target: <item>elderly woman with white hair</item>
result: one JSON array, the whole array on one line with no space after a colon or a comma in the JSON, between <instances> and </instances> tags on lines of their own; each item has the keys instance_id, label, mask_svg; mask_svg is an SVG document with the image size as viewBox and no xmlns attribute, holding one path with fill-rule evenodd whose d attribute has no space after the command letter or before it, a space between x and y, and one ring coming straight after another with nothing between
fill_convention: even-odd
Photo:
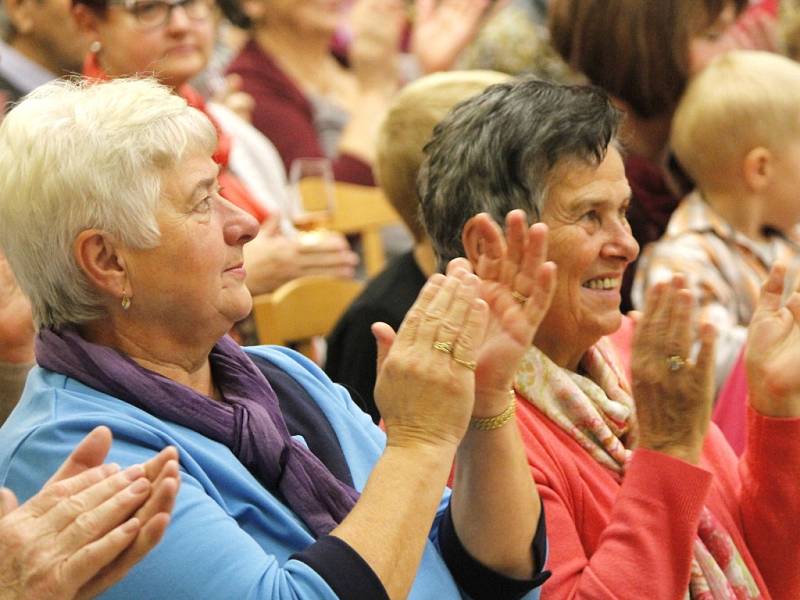
<instances>
[{"instance_id":1,"label":"elderly woman with white hair","mask_svg":"<svg viewBox=\"0 0 800 600\"><path fill-rule=\"evenodd\" d=\"M435 128L420 175L421 204L425 225L440 261L467 254L479 277L506 270L499 222L513 209L522 209L549 228L548 258L557 265L555 297L515 375L518 421L546 513L553 576L543 587L543 597L607 599L800 599L800 496L796 490L800 468L800 293L781 306L782 268L774 271L764 288L749 340L748 365L750 388L747 448L740 463L710 418L713 395L713 325L700 325L696 345L691 324L692 297L681 276L651 289L633 347L633 382L611 336L628 326L619 311L623 273L639 252L626 217L631 195L616 134L621 115L600 88L561 85L530 79L495 85L459 106ZM534 289L532 280L505 275L520 300Z\"/></svg>"},{"instance_id":2,"label":"elderly woman with white hair","mask_svg":"<svg viewBox=\"0 0 800 600\"><path fill-rule=\"evenodd\" d=\"M104 598L430 598L538 596L545 551L539 499L529 475L509 393L515 366L531 340L552 296L553 268L544 259L545 234L536 226L508 251L522 275L541 284L525 306L514 303L510 288L497 281L481 282L460 262L430 279L397 334L383 323L372 327L380 350L376 397L385 421L385 436L315 365L289 350L263 347L243 350L224 335L252 307L242 264L242 248L258 231L255 219L220 196L213 154L216 138L210 122L178 96L151 80L119 80L90 86L61 82L40 88L10 112L0 127L0 241L23 290L30 298L37 327L36 360L20 402L0 434L0 481L24 498L35 492L81 437L100 423L115 433L109 459L123 465L142 463L170 444L180 450L182 482L171 523L161 544ZM457 457L452 494L444 487Z\"/></svg>"}]
</instances>

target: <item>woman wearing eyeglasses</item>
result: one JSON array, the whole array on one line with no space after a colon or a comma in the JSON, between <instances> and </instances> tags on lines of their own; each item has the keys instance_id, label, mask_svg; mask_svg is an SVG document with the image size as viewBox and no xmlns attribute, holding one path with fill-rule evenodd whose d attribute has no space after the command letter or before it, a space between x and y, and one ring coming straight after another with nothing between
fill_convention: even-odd
<instances>
[{"instance_id":1,"label":"woman wearing eyeglasses","mask_svg":"<svg viewBox=\"0 0 800 600\"><path fill-rule=\"evenodd\" d=\"M221 165L220 182L225 197L257 218L263 225L261 232L249 246L245 258L248 273L247 284L253 294L269 292L287 281L303 275L324 274L352 277L357 259L342 235L331 232L314 237L295 235L287 230L285 218L277 228L281 209L285 204L285 173L276 149L257 130L220 105L208 103L187 83L206 67L213 49L214 23L212 16L215 6L213 0L75 0L73 13L80 27L92 40L91 51L84 62L84 75L99 80L135 75L153 76L186 99L189 105L205 113L215 126L219 141L214 160Z\"/></svg>"}]
</instances>

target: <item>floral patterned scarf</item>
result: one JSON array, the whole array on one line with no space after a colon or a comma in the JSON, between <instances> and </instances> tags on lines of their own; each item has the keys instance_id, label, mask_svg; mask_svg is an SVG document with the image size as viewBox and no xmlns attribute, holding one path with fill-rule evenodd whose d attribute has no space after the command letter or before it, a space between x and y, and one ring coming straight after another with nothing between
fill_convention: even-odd
<instances>
[{"instance_id":1,"label":"floral patterned scarf","mask_svg":"<svg viewBox=\"0 0 800 600\"><path fill-rule=\"evenodd\" d=\"M515 388L518 394L536 407L570 436L601 465L622 476L636 443L637 425L631 389L612 343L606 339L602 339L586 352L580 364L582 375L560 367L534 346L526 354L516 375ZM700 517L697 536L694 541L694 557L692 561L690 583L686 598L693 600L754 600L762 598L758 587L730 536L710 511L705 506Z\"/></svg>"}]
</instances>

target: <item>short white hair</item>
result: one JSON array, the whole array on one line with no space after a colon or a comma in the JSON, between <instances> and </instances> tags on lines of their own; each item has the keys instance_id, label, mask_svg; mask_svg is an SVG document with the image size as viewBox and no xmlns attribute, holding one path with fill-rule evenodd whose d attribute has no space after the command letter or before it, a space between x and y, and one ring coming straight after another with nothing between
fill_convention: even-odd
<instances>
[{"instance_id":1,"label":"short white hair","mask_svg":"<svg viewBox=\"0 0 800 600\"><path fill-rule=\"evenodd\" d=\"M152 79L119 79L103 83L64 79L44 85L25 97L0 123L0 243L24 292L30 297L36 326L56 328L94 320L105 315L103 297L88 281L73 256L73 243L79 233L90 228L104 231L129 248L150 248L159 245L160 235L155 215L160 199L162 174L177 164L189 152L214 152L217 132L204 114L188 106L186 101Z\"/></svg>"}]
</instances>

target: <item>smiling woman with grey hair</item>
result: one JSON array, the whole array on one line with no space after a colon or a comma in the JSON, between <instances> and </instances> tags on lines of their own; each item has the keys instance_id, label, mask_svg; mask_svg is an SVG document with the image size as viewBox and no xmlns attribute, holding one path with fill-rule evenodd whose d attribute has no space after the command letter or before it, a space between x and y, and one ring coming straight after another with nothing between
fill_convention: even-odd
<instances>
[{"instance_id":1,"label":"smiling woman with grey hair","mask_svg":"<svg viewBox=\"0 0 800 600\"><path fill-rule=\"evenodd\" d=\"M217 141L212 123L171 90L152 81L120 79L94 85L58 82L40 88L13 109L0 126L0 244L31 303L37 328L36 361L19 404L4 425L0 439L0 481L25 499L37 490L83 435L102 423L115 433L109 459L123 465L144 463L168 444L179 448L183 471L173 519L161 545L104 596L110 598L457 598L463 593L475 598L537 597L545 551L539 499L527 468L508 393L516 365L529 345L547 304L516 306L507 285L481 299L478 279L459 262L429 280L397 334L386 324L373 324L380 361L375 396L385 421L385 436L314 364L288 349L259 347L244 351L224 334L251 309L241 249L258 231L255 219L220 195L213 153ZM527 274L552 289L540 242L515 248ZM444 488L457 455L453 493Z\"/></svg>"},{"instance_id":2,"label":"smiling woman with grey hair","mask_svg":"<svg viewBox=\"0 0 800 600\"><path fill-rule=\"evenodd\" d=\"M515 375L518 418L533 475L545 506L553 576L542 589L545 597L606 599L679 598L712 599L800 597L800 577L791 574L800 560L800 497L793 491L800 468L800 379L795 369L776 367L800 353L800 293L780 310L781 270L776 271L761 296L759 331L748 356L751 382L770 381L771 387L751 385L748 448L740 466L719 430L709 422L713 395L713 326L699 327L699 352L693 353L692 298L680 276L652 288L633 346L633 384L610 336L631 326L619 313L621 276L639 251L625 216L631 194L616 137L621 115L600 88L568 86L526 79L490 87L481 95L461 104L435 128L419 180L422 218L442 263L465 254L480 278L503 281L523 303L538 285L508 260L522 231L520 211L507 216L505 237L497 224L513 209L522 209L549 228L547 258L557 266L555 297Z\"/></svg>"}]
</instances>

